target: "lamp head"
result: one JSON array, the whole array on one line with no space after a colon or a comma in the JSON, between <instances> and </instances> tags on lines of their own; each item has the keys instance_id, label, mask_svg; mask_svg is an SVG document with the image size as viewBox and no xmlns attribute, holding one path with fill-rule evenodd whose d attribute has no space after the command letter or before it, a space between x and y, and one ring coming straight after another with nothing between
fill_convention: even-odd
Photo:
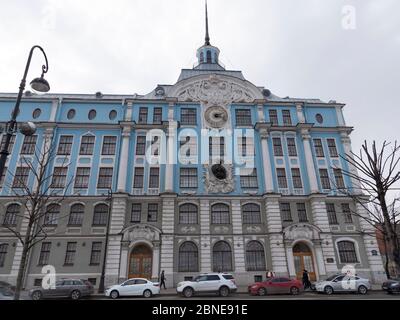
<instances>
[{"instance_id":1,"label":"lamp head","mask_svg":"<svg viewBox=\"0 0 400 320\"><path fill-rule=\"evenodd\" d=\"M36 131L36 125L32 122L25 122L19 125L19 129L22 134L26 136L32 136Z\"/></svg>"},{"instance_id":2,"label":"lamp head","mask_svg":"<svg viewBox=\"0 0 400 320\"><path fill-rule=\"evenodd\" d=\"M33 90L40 92L47 92L50 90L50 86L47 80L43 79L43 74L40 78L36 78L32 80L30 84Z\"/></svg>"}]
</instances>

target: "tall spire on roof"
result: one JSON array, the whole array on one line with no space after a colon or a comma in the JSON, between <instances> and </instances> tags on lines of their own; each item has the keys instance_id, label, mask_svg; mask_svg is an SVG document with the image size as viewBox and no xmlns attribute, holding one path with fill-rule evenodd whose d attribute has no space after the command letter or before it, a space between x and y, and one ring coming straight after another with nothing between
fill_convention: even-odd
<instances>
[{"instance_id":1,"label":"tall spire on roof","mask_svg":"<svg viewBox=\"0 0 400 320\"><path fill-rule=\"evenodd\" d=\"M207 0L205 0L205 18L206 28L205 41L205 45L209 46L210 44L210 40L208 28L208 17L207 4Z\"/></svg>"}]
</instances>

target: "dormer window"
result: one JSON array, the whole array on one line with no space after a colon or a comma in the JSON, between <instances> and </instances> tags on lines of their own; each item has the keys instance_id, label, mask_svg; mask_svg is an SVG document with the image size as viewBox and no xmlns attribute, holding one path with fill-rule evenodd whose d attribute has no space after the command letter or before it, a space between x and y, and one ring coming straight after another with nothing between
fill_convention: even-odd
<instances>
[{"instance_id":1,"label":"dormer window","mask_svg":"<svg viewBox=\"0 0 400 320\"><path fill-rule=\"evenodd\" d=\"M209 63L212 63L212 58L211 51L208 50L206 54L207 61L205 62Z\"/></svg>"}]
</instances>

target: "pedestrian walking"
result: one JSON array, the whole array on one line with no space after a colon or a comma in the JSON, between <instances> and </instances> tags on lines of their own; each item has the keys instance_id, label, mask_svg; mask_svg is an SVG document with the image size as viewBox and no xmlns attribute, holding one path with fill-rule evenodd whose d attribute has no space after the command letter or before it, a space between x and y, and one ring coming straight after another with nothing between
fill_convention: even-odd
<instances>
[{"instance_id":1,"label":"pedestrian walking","mask_svg":"<svg viewBox=\"0 0 400 320\"><path fill-rule=\"evenodd\" d=\"M162 270L160 277L160 289L161 289L163 285L165 290L166 288L165 279L166 281L164 270Z\"/></svg>"},{"instance_id":2,"label":"pedestrian walking","mask_svg":"<svg viewBox=\"0 0 400 320\"><path fill-rule=\"evenodd\" d=\"M304 291L305 290L310 287L311 289L311 284L309 280L309 278L308 271L304 269L303 272L302 278L302 282L304 287Z\"/></svg>"}]
</instances>

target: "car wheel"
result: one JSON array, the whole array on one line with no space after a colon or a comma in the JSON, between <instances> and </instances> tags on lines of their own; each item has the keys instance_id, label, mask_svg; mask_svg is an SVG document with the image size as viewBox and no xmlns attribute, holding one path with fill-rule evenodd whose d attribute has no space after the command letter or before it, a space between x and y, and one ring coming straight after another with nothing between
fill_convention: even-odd
<instances>
[{"instance_id":1,"label":"car wheel","mask_svg":"<svg viewBox=\"0 0 400 320\"><path fill-rule=\"evenodd\" d=\"M194 290L192 288L188 287L183 290L183 295L187 298L189 298L193 296Z\"/></svg>"},{"instance_id":2,"label":"car wheel","mask_svg":"<svg viewBox=\"0 0 400 320\"><path fill-rule=\"evenodd\" d=\"M71 295L71 299L74 300L79 300L81 296L81 295L80 291L76 290L72 291Z\"/></svg>"},{"instance_id":3,"label":"car wheel","mask_svg":"<svg viewBox=\"0 0 400 320\"><path fill-rule=\"evenodd\" d=\"M113 290L110 294L110 297L113 299L117 299L119 296L119 292L117 290Z\"/></svg>"},{"instance_id":4,"label":"car wheel","mask_svg":"<svg viewBox=\"0 0 400 320\"><path fill-rule=\"evenodd\" d=\"M259 288L258 293L258 295L263 296L265 296L267 294L267 290L266 289L262 287L263 288Z\"/></svg>"},{"instance_id":5,"label":"car wheel","mask_svg":"<svg viewBox=\"0 0 400 320\"><path fill-rule=\"evenodd\" d=\"M227 297L229 294L229 288L225 286L224 286L220 288L219 291L219 295L222 297Z\"/></svg>"},{"instance_id":6,"label":"car wheel","mask_svg":"<svg viewBox=\"0 0 400 320\"><path fill-rule=\"evenodd\" d=\"M143 296L146 298L150 298L152 296L152 292L148 289L143 292Z\"/></svg>"},{"instance_id":7,"label":"car wheel","mask_svg":"<svg viewBox=\"0 0 400 320\"><path fill-rule=\"evenodd\" d=\"M298 295L299 293L299 289L296 287L294 286L290 288L290 293L293 295Z\"/></svg>"},{"instance_id":8,"label":"car wheel","mask_svg":"<svg viewBox=\"0 0 400 320\"><path fill-rule=\"evenodd\" d=\"M32 294L32 300L41 300L42 298L42 293L39 291L34 291Z\"/></svg>"},{"instance_id":9,"label":"car wheel","mask_svg":"<svg viewBox=\"0 0 400 320\"><path fill-rule=\"evenodd\" d=\"M324 288L324 292L329 295L331 295L333 292L333 288L331 286L327 286Z\"/></svg>"},{"instance_id":10,"label":"car wheel","mask_svg":"<svg viewBox=\"0 0 400 320\"><path fill-rule=\"evenodd\" d=\"M365 285L360 285L358 288L358 293L363 295L367 294L368 290L367 287L363 286Z\"/></svg>"}]
</instances>

